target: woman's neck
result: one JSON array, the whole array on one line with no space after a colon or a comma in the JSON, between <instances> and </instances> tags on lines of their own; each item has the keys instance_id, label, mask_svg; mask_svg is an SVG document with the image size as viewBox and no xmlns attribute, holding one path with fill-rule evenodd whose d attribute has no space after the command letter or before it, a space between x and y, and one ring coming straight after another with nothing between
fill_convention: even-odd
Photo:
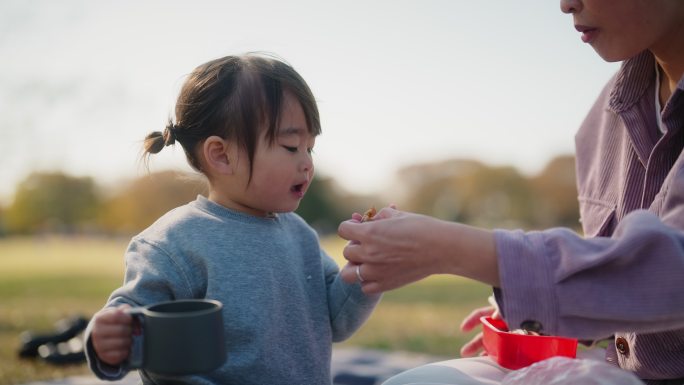
<instances>
[{"instance_id":1,"label":"woman's neck","mask_svg":"<svg viewBox=\"0 0 684 385\"><path fill-rule=\"evenodd\" d=\"M663 108L677 87L679 81L684 73L684 66L680 65L672 65L672 63L666 63L658 60L661 69L660 90L660 102Z\"/></svg>"},{"instance_id":2,"label":"woman's neck","mask_svg":"<svg viewBox=\"0 0 684 385\"><path fill-rule=\"evenodd\" d=\"M656 47L651 50L655 56L658 63L661 69L660 100L662 106L664 106L676 88L684 73L684 22L673 27L673 30L666 35L669 37Z\"/></svg>"}]
</instances>

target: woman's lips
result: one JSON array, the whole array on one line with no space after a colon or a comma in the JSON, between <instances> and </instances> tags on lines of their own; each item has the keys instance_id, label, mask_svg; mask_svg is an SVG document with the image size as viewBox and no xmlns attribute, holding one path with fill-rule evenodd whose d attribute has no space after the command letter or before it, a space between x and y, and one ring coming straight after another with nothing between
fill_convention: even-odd
<instances>
[{"instance_id":1,"label":"woman's lips","mask_svg":"<svg viewBox=\"0 0 684 385\"><path fill-rule=\"evenodd\" d=\"M599 31L595 28L590 27L582 25L575 25L575 29L579 32L581 33L581 38L584 43L589 43L594 40L598 32Z\"/></svg>"}]
</instances>

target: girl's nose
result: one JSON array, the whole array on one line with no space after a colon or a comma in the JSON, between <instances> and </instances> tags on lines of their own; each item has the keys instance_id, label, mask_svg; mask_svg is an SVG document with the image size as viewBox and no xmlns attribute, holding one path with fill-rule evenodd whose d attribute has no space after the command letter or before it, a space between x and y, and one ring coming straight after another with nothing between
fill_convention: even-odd
<instances>
[{"instance_id":1,"label":"girl's nose","mask_svg":"<svg viewBox=\"0 0 684 385\"><path fill-rule=\"evenodd\" d=\"M300 168L305 172L309 172L313 170L314 165L313 164L313 160L311 154L307 153L306 153L304 158L301 162L300 164Z\"/></svg>"},{"instance_id":2,"label":"girl's nose","mask_svg":"<svg viewBox=\"0 0 684 385\"><path fill-rule=\"evenodd\" d=\"M581 0L561 0L560 3L561 11L564 13L569 14L573 14L579 12L582 8L583 5Z\"/></svg>"}]
</instances>

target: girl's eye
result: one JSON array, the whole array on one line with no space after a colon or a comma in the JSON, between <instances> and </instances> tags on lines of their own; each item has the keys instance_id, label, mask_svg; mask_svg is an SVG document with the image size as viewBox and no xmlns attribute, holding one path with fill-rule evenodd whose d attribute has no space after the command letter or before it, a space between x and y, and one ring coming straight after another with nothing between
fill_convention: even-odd
<instances>
[{"instance_id":1,"label":"girl's eye","mask_svg":"<svg viewBox=\"0 0 684 385\"><path fill-rule=\"evenodd\" d=\"M286 149L289 152L296 153L298 149L297 147L285 146L283 145L282 147Z\"/></svg>"},{"instance_id":2,"label":"girl's eye","mask_svg":"<svg viewBox=\"0 0 684 385\"><path fill-rule=\"evenodd\" d=\"M312 154L314 151L313 147L309 148L307 148L307 152L310 154Z\"/></svg>"}]
</instances>

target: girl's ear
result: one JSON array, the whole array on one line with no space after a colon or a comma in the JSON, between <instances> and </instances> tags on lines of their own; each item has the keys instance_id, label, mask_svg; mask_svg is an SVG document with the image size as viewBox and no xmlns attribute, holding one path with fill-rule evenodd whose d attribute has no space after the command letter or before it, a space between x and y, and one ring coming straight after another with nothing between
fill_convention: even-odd
<instances>
[{"instance_id":1,"label":"girl's ear","mask_svg":"<svg viewBox=\"0 0 684 385\"><path fill-rule=\"evenodd\" d=\"M211 136L205 140L202 147L206 165L209 169L209 172L227 175L228 174L232 174L234 170L234 163L231 159L231 148L228 141L218 136Z\"/></svg>"}]
</instances>

